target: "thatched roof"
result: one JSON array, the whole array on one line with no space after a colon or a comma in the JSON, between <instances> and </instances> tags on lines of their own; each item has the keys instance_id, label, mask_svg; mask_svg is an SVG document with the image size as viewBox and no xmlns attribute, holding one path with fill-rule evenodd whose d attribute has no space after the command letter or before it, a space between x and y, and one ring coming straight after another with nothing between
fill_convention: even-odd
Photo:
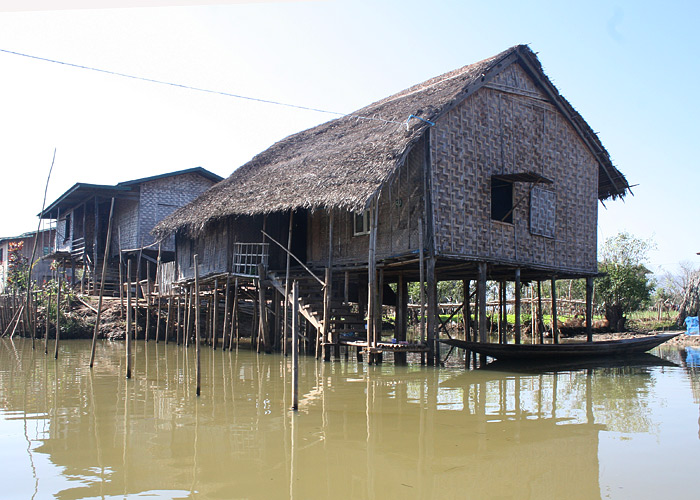
<instances>
[{"instance_id":1,"label":"thatched roof","mask_svg":"<svg viewBox=\"0 0 700 500\"><path fill-rule=\"evenodd\" d=\"M543 72L536 55L526 46L520 44L493 57L434 78L379 101L353 113L290 136L276 143L233 172L231 176L211 188L191 203L179 209L158 224L153 232L160 235L171 234L179 230L194 235L200 232L207 224L232 215L249 215L278 212L293 209L344 208L350 210L361 210L402 162L413 144L420 140L429 124L411 115L434 122L486 83L502 69L516 60L542 88L570 121L599 160L600 168L599 196L601 200L624 195L629 186L625 178L612 164L608 154L595 134L581 117L559 93Z\"/></svg>"}]
</instances>

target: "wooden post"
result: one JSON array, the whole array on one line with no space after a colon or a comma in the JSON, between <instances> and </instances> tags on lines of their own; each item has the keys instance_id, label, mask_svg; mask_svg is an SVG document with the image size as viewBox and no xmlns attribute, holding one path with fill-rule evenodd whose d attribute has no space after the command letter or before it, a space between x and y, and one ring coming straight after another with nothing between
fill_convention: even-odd
<instances>
[{"instance_id":1,"label":"wooden post","mask_svg":"<svg viewBox=\"0 0 700 500\"><path fill-rule=\"evenodd\" d=\"M331 344L332 344L330 320L331 314L331 273L330 268L327 267L325 271L325 284L323 292L323 329L322 340L324 344L323 348L324 358L325 361L330 361L331 357Z\"/></svg>"},{"instance_id":2,"label":"wooden post","mask_svg":"<svg viewBox=\"0 0 700 500\"><path fill-rule=\"evenodd\" d=\"M541 282L539 279L537 283L538 302L537 319L538 317L537 324L537 329L539 333L540 343L543 344L544 342L544 333L543 312L542 299Z\"/></svg>"},{"instance_id":3,"label":"wooden post","mask_svg":"<svg viewBox=\"0 0 700 500\"><path fill-rule=\"evenodd\" d=\"M418 222L419 256L419 289L420 311L420 327L419 340L422 344L426 341L425 334L425 280L424 245L423 222L422 217L419 217ZM422 352L421 357L421 364L425 364L425 356Z\"/></svg>"},{"instance_id":4,"label":"wooden post","mask_svg":"<svg viewBox=\"0 0 700 500\"><path fill-rule=\"evenodd\" d=\"M199 315L200 313L199 285L198 266L198 254L194 254L194 272L195 282L194 286L195 288L194 292L195 298L195 319L196 351L196 395L200 397L201 389L201 350L200 327Z\"/></svg>"},{"instance_id":5,"label":"wooden post","mask_svg":"<svg viewBox=\"0 0 700 500\"><path fill-rule=\"evenodd\" d=\"M126 354L126 378L131 379L132 369L132 325L131 302L131 259L127 259L126 294L126 347L127 345Z\"/></svg>"},{"instance_id":6,"label":"wooden post","mask_svg":"<svg viewBox=\"0 0 700 500\"><path fill-rule=\"evenodd\" d=\"M552 328L553 342L558 345L559 342L559 334L557 320L557 305L556 282L556 278L553 276L551 279L551 290L552 324Z\"/></svg>"},{"instance_id":7,"label":"wooden post","mask_svg":"<svg viewBox=\"0 0 700 500\"><path fill-rule=\"evenodd\" d=\"M376 306L378 289L377 284L376 249L377 221L378 222L377 214L378 210L377 204L377 200L373 199L371 204L369 222L370 220L370 229L368 251L368 299L367 342L368 346L376 347L377 337L377 333L375 332L377 307ZM369 355L368 359L370 363L374 361L373 355Z\"/></svg>"},{"instance_id":8,"label":"wooden post","mask_svg":"<svg viewBox=\"0 0 700 500\"><path fill-rule=\"evenodd\" d=\"M593 305L594 285L594 281L592 277L586 277L586 325L587 341L592 343L593 339L592 323L593 315Z\"/></svg>"},{"instance_id":9,"label":"wooden post","mask_svg":"<svg viewBox=\"0 0 700 500\"><path fill-rule=\"evenodd\" d=\"M150 274L150 261L146 260L146 316L145 329L144 338L147 343L149 339L150 329L151 305L151 297Z\"/></svg>"},{"instance_id":10,"label":"wooden post","mask_svg":"<svg viewBox=\"0 0 700 500\"><path fill-rule=\"evenodd\" d=\"M515 271L515 320L514 329L515 343L520 345L521 341L521 271L519 267Z\"/></svg>"},{"instance_id":11,"label":"wooden post","mask_svg":"<svg viewBox=\"0 0 700 500\"><path fill-rule=\"evenodd\" d=\"M233 350L233 340L234 334L236 339L236 347L238 348L240 338L240 334L237 321L238 311L238 298L239 280L237 276L234 285L234 293L232 309L231 318L231 339L229 345L229 350Z\"/></svg>"},{"instance_id":12,"label":"wooden post","mask_svg":"<svg viewBox=\"0 0 700 500\"><path fill-rule=\"evenodd\" d=\"M58 359L59 348L60 334L60 318L61 296L61 277L60 270L57 270L57 300L56 323L55 348L54 358Z\"/></svg>"},{"instance_id":13,"label":"wooden post","mask_svg":"<svg viewBox=\"0 0 700 500\"><path fill-rule=\"evenodd\" d=\"M438 315L437 282L435 268L435 257L431 253L427 260L428 307L427 316L427 330L428 346L429 350L428 355L428 365L439 365L440 361L439 338L439 332L435 326Z\"/></svg>"},{"instance_id":14,"label":"wooden post","mask_svg":"<svg viewBox=\"0 0 700 500\"><path fill-rule=\"evenodd\" d=\"M193 305L193 287L191 284L188 288L187 295L186 312L185 310L186 320L185 322L186 326L185 337L184 341L185 343L185 347L189 347L189 342L191 334L191 330L193 317L192 311Z\"/></svg>"},{"instance_id":15,"label":"wooden post","mask_svg":"<svg viewBox=\"0 0 700 500\"><path fill-rule=\"evenodd\" d=\"M407 337L408 303L408 284L404 278L403 272L398 276L397 289L397 298L395 332L395 338L398 343L405 341ZM394 359L395 365L405 365L407 361L407 356L406 352L394 352Z\"/></svg>"},{"instance_id":16,"label":"wooden post","mask_svg":"<svg viewBox=\"0 0 700 500\"><path fill-rule=\"evenodd\" d=\"M298 305L298 297L299 293L297 281L294 281L292 288L292 332L291 330L292 338L292 409L296 411L298 408L298 365L299 351L298 340L299 336Z\"/></svg>"},{"instance_id":17,"label":"wooden post","mask_svg":"<svg viewBox=\"0 0 700 500\"><path fill-rule=\"evenodd\" d=\"M487 270L487 264L484 262L480 262L478 270L479 274L478 279L478 299L479 303L478 307L479 335L479 342L488 342L487 334L486 315L486 292Z\"/></svg>"},{"instance_id":18,"label":"wooden post","mask_svg":"<svg viewBox=\"0 0 700 500\"><path fill-rule=\"evenodd\" d=\"M288 308L289 286L290 265L293 228L293 217L294 211L290 209L290 214L287 246L286 259L285 287L283 328L283 352L285 356L287 355L288 323Z\"/></svg>"},{"instance_id":19,"label":"wooden post","mask_svg":"<svg viewBox=\"0 0 700 500\"><path fill-rule=\"evenodd\" d=\"M170 334L172 325L172 305L173 297L172 292L167 298L168 305L167 308L166 324L164 332L164 340L167 345Z\"/></svg>"},{"instance_id":20,"label":"wooden post","mask_svg":"<svg viewBox=\"0 0 700 500\"><path fill-rule=\"evenodd\" d=\"M225 350L227 346L226 344L228 333L229 322L230 290L230 274L227 274L225 289L225 299L224 308L223 325L222 334L221 338L222 350Z\"/></svg>"},{"instance_id":21,"label":"wooden post","mask_svg":"<svg viewBox=\"0 0 700 500\"><path fill-rule=\"evenodd\" d=\"M213 304L212 311L212 338L213 350L216 350L217 346L218 337L217 336L217 329L218 307L219 298L218 295L218 279L215 279L214 285L214 289L212 295Z\"/></svg>"},{"instance_id":22,"label":"wooden post","mask_svg":"<svg viewBox=\"0 0 700 500\"><path fill-rule=\"evenodd\" d=\"M261 339L266 353L271 353L271 343L269 337L269 328L267 314L267 304L264 284L265 276L265 269L262 264L258 264L259 282L258 293L259 291L259 312L260 316L259 321L260 339Z\"/></svg>"},{"instance_id":23,"label":"wooden post","mask_svg":"<svg viewBox=\"0 0 700 500\"><path fill-rule=\"evenodd\" d=\"M119 277L119 283L120 309L120 318L124 309L124 291L123 287L124 283L123 274L123 260L122 255L121 244L120 227L118 227L118 231L119 259L118 263Z\"/></svg>"},{"instance_id":24,"label":"wooden post","mask_svg":"<svg viewBox=\"0 0 700 500\"><path fill-rule=\"evenodd\" d=\"M180 289L178 287L177 300L177 330L176 345L181 345L182 337L184 334L184 329L182 309L182 294Z\"/></svg>"},{"instance_id":25,"label":"wooden post","mask_svg":"<svg viewBox=\"0 0 700 500\"><path fill-rule=\"evenodd\" d=\"M471 341L471 317L470 288L471 280L463 280L462 284L463 286L463 306L462 310L463 316L463 326L465 337L465 341ZM467 353L468 358L469 353Z\"/></svg>"},{"instance_id":26,"label":"wooden post","mask_svg":"<svg viewBox=\"0 0 700 500\"><path fill-rule=\"evenodd\" d=\"M44 352L46 356L48 353L48 344L50 325L50 315L51 295L49 287L45 287L46 300L45 319L45 323L46 323L45 327L44 348Z\"/></svg>"},{"instance_id":27,"label":"wooden post","mask_svg":"<svg viewBox=\"0 0 700 500\"><path fill-rule=\"evenodd\" d=\"M97 312L91 348L90 368L93 368L96 348L96 341L99 331L102 308L104 289L104 285L106 280L107 264L109 253L112 228L114 206L115 200L112 196L109 215L108 226L103 263L101 278Z\"/></svg>"}]
</instances>

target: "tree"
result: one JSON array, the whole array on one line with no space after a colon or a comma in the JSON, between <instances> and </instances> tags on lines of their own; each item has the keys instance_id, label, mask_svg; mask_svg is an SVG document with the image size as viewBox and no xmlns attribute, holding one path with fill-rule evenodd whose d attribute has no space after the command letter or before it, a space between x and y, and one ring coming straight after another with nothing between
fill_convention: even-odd
<instances>
[{"instance_id":1,"label":"tree","mask_svg":"<svg viewBox=\"0 0 700 500\"><path fill-rule=\"evenodd\" d=\"M598 302L603 304L606 318L611 328L621 331L625 330L626 314L638 310L649 300L655 284L649 277L650 271L644 266L648 259L648 252L655 248L653 241L640 239L626 232L622 232L615 236L608 238L604 244L601 252L602 260L598 264L599 272L603 275L596 281L596 293Z\"/></svg>"},{"instance_id":2,"label":"tree","mask_svg":"<svg viewBox=\"0 0 700 500\"><path fill-rule=\"evenodd\" d=\"M19 241L15 242L9 242L8 249L8 270L7 285L9 290L16 291L26 290L27 284L28 258L22 254L22 251L24 243L23 241Z\"/></svg>"}]
</instances>

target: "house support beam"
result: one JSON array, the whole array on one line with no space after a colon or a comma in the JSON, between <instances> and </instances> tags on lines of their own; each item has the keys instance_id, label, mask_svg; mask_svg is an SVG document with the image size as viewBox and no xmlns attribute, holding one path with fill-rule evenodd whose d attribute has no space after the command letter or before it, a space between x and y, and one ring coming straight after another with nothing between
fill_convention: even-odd
<instances>
[{"instance_id":1,"label":"house support beam","mask_svg":"<svg viewBox=\"0 0 700 500\"><path fill-rule=\"evenodd\" d=\"M586 327L587 341L592 343L593 339L592 323L593 317L593 305L594 285L594 281L592 277L586 277Z\"/></svg>"},{"instance_id":2,"label":"house support beam","mask_svg":"<svg viewBox=\"0 0 700 500\"><path fill-rule=\"evenodd\" d=\"M559 335L557 319L557 303L556 282L556 278L554 275L551 279L551 301L552 323L552 330L553 342L558 345L559 342Z\"/></svg>"},{"instance_id":3,"label":"house support beam","mask_svg":"<svg viewBox=\"0 0 700 500\"><path fill-rule=\"evenodd\" d=\"M395 334L395 338L397 342L405 341L407 336L408 296L408 284L404 277L403 273L398 275L397 290L397 302L396 311ZM407 362L407 354L404 352L396 352L394 355L394 361L396 365L405 365Z\"/></svg>"},{"instance_id":4,"label":"house support beam","mask_svg":"<svg viewBox=\"0 0 700 500\"><path fill-rule=\"evenodd\" d=\"M515 289L514 293L515 297L515 308L514 339L516 344L521 344L521 307L522 309L521 300L521 271L519 267L515 271Z\"/></svg>"}]
</instances>

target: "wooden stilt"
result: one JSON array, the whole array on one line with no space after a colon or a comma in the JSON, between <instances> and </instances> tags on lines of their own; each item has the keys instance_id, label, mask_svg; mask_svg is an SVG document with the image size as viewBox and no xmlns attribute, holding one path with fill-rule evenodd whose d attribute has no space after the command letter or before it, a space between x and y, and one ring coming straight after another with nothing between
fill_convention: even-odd
<instances>
[{"instance_id":1,"label":"wooden stilt","mask_svg":"<svg viewBox=\"0 0 700 500\"><path fill-rule=\"evenodd\" d=\"M144 338L146 342L148 342L150 333L151 307L151 297L150 274L150 261L146 261L146 316Z\"/></svg>"},{"instance_id":2,"label":"wooden stilt","mask_svg":"<svg viewBox=\"0 0 700 500\"><path fill-rule=\"evenodd\" d=\"M515 312L514 335L514 339L516 344L521 344L521 271L519 267L515 271Z\"/></svg>"},{"instance_id":3,"label":"wooden stilt","mask_svg":"<svg viewBox=\"0 0 700 500\"><path fill-rule=\"evenodd\" d=\"M126 378L130 380L132 373L132 316L131 309L132 305L131 300L131 259L127 259L126 287L126 347L127 345L126 354Z\"/></svg>"},{"instance_id":4,"label":"wooden stilt","mask_svg":"<svg viewBox=\"0 0 700 500\"><path fill-rule=\"evenodd\" d=\"M537 331L538 329L540 343L543 344L544 342L544 334L543 311L542 300L541 281L538 280L537 285L538 302L537 311L537 315L538 319L537 324Z\"/></svg>"},{"instance_id":5,"label":"wooden stilt","mask_svg":"<svg viewBox=\"0 0 700 500\"><path fill-rule=\"evenodd\" d=\"M218 279L215 279L214 285L214 289L212 295L212 302L213 300L212 308L212 336L213 350L216 350L217 346L218 338L217 333L218 305L219 300L218 293Z\"/></svg>"},{"instance_id":6,"label":"wooden stilt","mask_svg":"<svg viewBox=\"0 0 700 500\"><path fill-rule=\"evenodd\" d=\"M435 256L429 255L427 262L427 283L428 299L427 322L426 322L429 352L428 353L428 365L439 365L440 361L439 338L439 330L436 329L436 321L438 316L437 281L435 270Z\"/></svg>"},{"instance_id":7,"label":"wooden stilt","mask_svg":"<svg viewBox=\"0 0 700 500\"><path fill-rule=\"evenodd\" d=\"M423 220L420 216L418 222L419 256L419 289L420 311L420 328L419 339L422 344L426 341L425 328L425 270L424 247ZM425 364L425 354L421 352L421 364Z\"/></svg>"},{"instance_id":8,"label":"wooden stilt","mask_svg":"<svg viewBox=\"0 0 700 500\"><path fill-rule=\"evenodd\" d=\"M193 310L194 303L193 290L193 285L191 284L188 288L187 318L186 321L185 347L189 347L190 338L191 338L192 325L194 317Z\"/></svg>"},{"instance_id":9,"label":"wooden stilt","mask_svg":"<svg viewBox=\"0 0 700 500\"><path fill-rule=\"evenodd\" d=\"M487 270L487 265L484 261L479 263L478 290L478 310L479 342L488 342L487 334L486 315L486 292Z\"/></svg>"},{"instance_id":10,"label":"wooden stilt","mask_svg":"<svg viewBox=\"0 0 700 500\"><path fill-rule=\"evenodd\" d=\"M283 352L285 356L287 355L288 327L288 302L287 298L289 295L289 282L290 268L291 250L293 230L293 217L294 211L290 209L290 214L287 246L286 259L285 288L283 330Z\"/></svg>"},{"instance_id":11,"label":"wooden stilt","mask_svg":"<svg viewBox=\"0 0 700 500\"><path fill-rule=\"evenodd\" d=\"M464 336L465 341L471 341L471 305L470 284L470 280L462 280L463 296L463 309L462 307ZM465 350L465 368L469 370L469 364L471 351Z\"/></svg>"},{"instance_id":12,"label":"wooden stilt","mask_svg":"<svg viewBox=\"0 0 700 500\"><path fill-rule=\"evenodd\" d=\"M586 327L587 341L592 343L593 339L592 323L593 317L593 305L594 285L594 281L592 277L586 277Z\"/></svg>"},{"instance_id":13,"label":"wooden stilt","mask_svg":"<svg viewBox=\"0 0 700 500\"><path fill-rule=\"evenodd\" d=\"M96 342L100 326L104 288L105 280L106 282L107 264L109 255L113 218L115 200L112 196L109 215L108 226L105 246L105 250L103 262L98 301L98 305L91 348L91 354L89 366L93 369L96 347Z\"/></svg>"},{"instance_id":14,"label":"wooden stilt","mask_svg":"<svg viewBox=\"0 0 700 500\"><path fill-rule=\"evenodd\" d=\"M551 281L551 297L552 319L552 328L553 342L558 345L559 342L559 334L557 320L557 303L556 282L556 278L552 276Z\"/></svg>"},{"instance_id":15,"label":"wooden stilt","mask_svg":"<svg viewBox=\"0 0 700 500\"><path fill-rule=\"evenodd\" d=\"M239 344L240 338L240 333L237 320L238 314L239 284L239 280L237 276L234 285L234 294L231 317L231 336L232 336L229 349L232 350L233 348L233 340L234 334L236 340L235 344L237 349Z\"/></svg>"},{"instance_id":16,"label":"wooden stilt","mask_svg":"<svg viewBox=\"0 0 700 500\"><path fill-rule=\"evenodd\" d=\"M324 359L326 361L330 361L331 357L331 346L332 342L331 333L331 327L330 323L331 317L330 310L331 312L331 273L329 268L327 267L325 271L325 284L323 292L323 325L322 336Z\"/></svg>"},{"instance_id":17,"label":"wooden stilt","mask_svg":"<svg viewBox=\"0 0 700 500\"><path fill-rule=\"evenodd\" d=\"M230 292L230 274L227 274L225 289L224 311L223 320L223 326L221 339L222 349L223 350L227 349L227 341L230 323L229 324Z\"/></svg>"},{"instance_id":18,"label":"wooden stilt","mask_svg":"<svg viewBox=\"0 0 700 500\"><path fill-rule=\"evenodd\" d=\"M258 282L259 302L259 316L260 325L259 323L260 338L262 342L262 345L266 353L271 353L271 343L269 337L269 330L267 314L267 305L264 282L265 280L265 269L263 265L259 263L258 268L259 278Z\"/></svg>"},{"instance_id":19,"label":"wooden stilt","mask_svg":"<svg viewBox=\"0 0 700 500\"><path fill-rule=\"evenodd\" d=\"M176 295L177 299L177 332L176 345L180 346L182 341L182 337L184 334L184 327L182 317L182 294L179 288Z\"/></svg>"},{"instance_id":20,"label":"wooden stilt","mask_svg":"<svg viewBox=\"0 0 700 500\"><path fill-rule=\"evenodd\" d=\"M397 305L396 309L395 336L396 341L400 343L406 340L407 336L408 312L408 284L405 279L403 274L399 274L397 285ZM394 361L396 365L405 365L407 361L407 356L405 352L396 352L394 355Z\"/></svg>"},{"instance_id":21,"label":"wooden stilt","mask_svg":"<svg viewBox=\"0 0 700 500\"><path fill-rule=\"evenodd\" d=\"M45 355L48 354L48 345L50 321L50 316L51 294L49 287L45 287L46 300L45 319L45 324L46 322L45 328L44 347L44 351Z\"/></svg>"},{"instance_id":22,"label":"wooden stilt","mask_svg":"<svg viewBox=\"0 0 700 500\"><path fill-rule=\"evenodd\" d=\"M198 255L194 254L194 273L195 281L194 285L195 307L195 332L196 338L195 342L196 346L196 395L200 397L201 389L201 350L200 327L199 315L200 311L199 284L198 259Z\"/></svg>"},{"instance_id":23,"label":"wooden stilt","mask_svg":"<svg viewBox=\"0 0 700 500\"><path fill-rule=\"evenodd\" d=\"M167 309L166 324L164 332L164 341L167 345L170 335L171 337L172 319L172 306L173 298L172 293L167 297Z\"/></svg>"},{"instance_id":24,"label":"wooden stilt","mask_svg":"<svg viewBox=\"0 0 700 500\"><path fill-rule=\"evenodd\" d=\"M58 359L59 348L60 334L60 319L61 297L61 287L62 286L60 269L57 272L57 284L56 313L56 324L55 347L54 358Z\"/></svg>"},{"instance_id":25,"label":"wooden stilt","mask_svg":"<svg viewBox=\"0 0 700 500\"><path fill-rule=\"evenodd\" d=\"M299 348L298 344L299 332L298 296L299 296L298 284L295 280L292 286L292 315L291 319L292 323L292 327L291 331L292 339L292 409L296 411L298 408L298 366Z\"/></svg>"}]
</instances>

